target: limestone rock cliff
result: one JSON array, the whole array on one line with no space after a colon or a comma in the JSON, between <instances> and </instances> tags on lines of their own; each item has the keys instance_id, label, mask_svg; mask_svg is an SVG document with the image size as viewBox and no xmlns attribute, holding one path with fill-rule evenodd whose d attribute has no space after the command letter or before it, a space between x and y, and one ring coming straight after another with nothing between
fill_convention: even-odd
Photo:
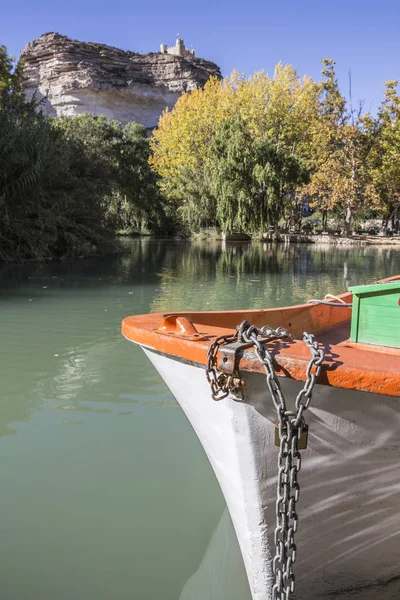
<instances>
[{"instance_id":1,"label":"limestone rock cliff","mask_svg":"<svg viewBox=\"0 0 400 600\"><path fill-rule=\"evenodd\" d=\"M145 54L136 53L97 43L80 42L56 33L47 33L27 45L20 55L24 65L24 88L28 98L35 94L37 98L43 100L43 110L48 116L74 115L88 112L119 120L123 124L132 121L137 121L149 129L155 127L161 113L167 106L171 109L181 93L203 86L211 76L222 77L217 65L209 61L193 56L179 56L160 52Z\"/></svg>"}]
</instances>

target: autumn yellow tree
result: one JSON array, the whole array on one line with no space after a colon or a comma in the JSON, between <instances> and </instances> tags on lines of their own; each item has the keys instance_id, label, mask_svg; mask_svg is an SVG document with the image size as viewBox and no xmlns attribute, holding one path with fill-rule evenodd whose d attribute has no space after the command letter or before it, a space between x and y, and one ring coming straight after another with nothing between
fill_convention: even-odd
<instances>
[{"instance_id":1,"label":"autumn yellow tree","mask_svg":"<svg viewBox=\"0 0 400 600\"><path fill-rule=\"evenodd\" d=\"M275 145L279 151L284 151L291 155L295 155L310 158L311 147L315 126L315 121L318 117L318 108L319 86L311 77L300 78L293 66L279 63L276 67L272 79L263 71L256 73L247 79L234 72L225 83L226 89L235 113L240 115L255 138L260 137Z\"/></svg>"},{"instance_id":2,"label":"autumn yellow tree","mask_svg":"<svg viewBox=\"0 0 400 600\"><path fill-rule=\"evenodd\" d=\"M177 200L182 200L190 190L192 180L201 169L207 156L207 152L218 123L226 116L229 108L224 100L225 93L223 82L215 78L210 78L204 88L200 88L184 94L180 97L171 112L167 108L162 115L151 140L152 155L150 159L150 163L155 171L161 176L161 189L167 197Z\"/></svg>"},{"instance_id":3,"label":"autumn yellow tree","mask_svg":"<svg viewBox=\"0 0 400 600\"><path fill-rule=\"evenodd\" d=\"M400 208L400 99L396 91L397 81L388 82L384 99L376 118L348 105L339 88L333 60L324 59L321 83L307 77L300 78L293 66L277 64L272 78L262 70L248 78L236 72L224 80L210 79L203 89L198 89L181 96L173 109L164 112L151 140L151 165L160 177L162 191L170 201L174 211L189 228L214 225L231 229L237 227L258 228L290 221L300 223L302 202L306 200L322 212L324 229L329 214L336 216L346 233L350 233L357 219L371 213L384 215L386 221L396 219ZM259 212L262 205L266 212Z\"/></svg>"},{"instance_id":4,"label":"autumn yellow tree","mask_svg":"<svg viewBox=\"0 0 400 600\"><path fill-rule=\"evenodd\" d=\"M368 158L372 149L371 122L369 115L362 115L360 110L347 109L345 100L339 90L335 72L335 62L329 59L323 59L323 73L324 79L321 83L319 118L316 123L313 151L314 168L310 184L304 188L304 193L310 197L313 203L323 214L323 225L325 229L328 211L335 211L343 224L345 233L350 233L354 218L367 207L372 208L377 207L378 199L375 186L368 168Z\"/></svg>"},{"instance_id":5,"label":"autumn yellow tree","mask_svg":"<svg viewBox=\"0 0 400 600\"><path fill-rule=\"evenodd\" d=\"M154 169L161 177L161 187L165 195L174 201L190 223L203 224L217 224L217 198L214 191L220 188L209 181L210 169L205 167L212 158L213 139L222 122L230 122L237 117L249 133L253 141L273 145L281 158L286 155L288 159L302 161L302 170L311 164L312 143L315 137L315 122L318 117L318 86L310 77L300 79L293 67L278 64L272 78L264 72L258 72L248 79L236 72L223 81L211 79L204 87L183 95L172 110L164 112L151 140L152 152L151 163ZM284 181L279 188L285 189Z\"/></svg>"}]
</instances>

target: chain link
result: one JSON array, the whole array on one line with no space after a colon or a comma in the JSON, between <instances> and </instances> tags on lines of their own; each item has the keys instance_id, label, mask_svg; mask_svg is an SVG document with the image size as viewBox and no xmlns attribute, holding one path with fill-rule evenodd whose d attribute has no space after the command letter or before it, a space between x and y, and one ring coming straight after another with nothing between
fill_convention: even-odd
<instances>
[{"instance_id":1,"label":"chain link","mask_svg":"<svg viewBox=\"0 0 400 600\"><path fill-rule=\"evenodd\" d=\"M278 418L280 444L278 458L278 471L276 509L276 526L274 534L275 554L273 561L274 584L272 591L272 600L289 600L295 589L295 577L293 571L293 566L296 560L297 549L295 539L299 519L296 508L300 493L300 486L298 482L298 475L301 469L301 454L299 450L299 442L306 427L304 415L310 404L315 383L320 374L324 353L319 347L312 334L304 333L303 338L312 355L306 370L306 380L295 401L295 411L288 411L286 403L273 363L273 359L264 342L280 339L292 338L285 328L280 327L276 329L266 326L259 329L245 321L238 326L235 334L217 338L209 348L206 374L212 390L212 395L215 400L221 400L229 395L230 391L239 389L241 380L237 377L229 377L217 371L216 358L221 345L235 341L253 344L258 359L265 369L267 384Z\"/></svg>"},{"instance_id":2,"label":"chain link","mask_svg":"<svg viewBox=\"0 0 400 600\"><path fill-rule=\"evenodd\" d=\"M213 400L219 401L225 398L233 391L234 391L240 387L238 380L237 385L235 388L233 381L238 379L231 376L228 376L222 373L217 370L217 355L221 346L236 341L238 336L237 331L235 334L227 335L218 337L209 347L207 355L207 359L206 376L211 388L212 396Z\"/></svg>"}]
</instances>

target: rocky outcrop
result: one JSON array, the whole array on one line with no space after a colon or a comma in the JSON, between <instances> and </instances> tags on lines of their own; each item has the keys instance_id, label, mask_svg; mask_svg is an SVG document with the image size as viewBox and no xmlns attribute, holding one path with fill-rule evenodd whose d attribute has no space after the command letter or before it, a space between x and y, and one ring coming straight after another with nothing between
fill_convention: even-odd
<instances>
[{"instance_id":1,"label":"rocky outcrop","mask_svg":"<svg viewBox=\"0 0 400 600\"><path fill-rule=\"evenodd\" d=\"M101 44L75 41L56 33L47 33L27 45L20 55L24 65L24 87L28 99L34 95L42 101L43 111L49 116L72 115L86 113L101 114L120 121L123 125L131 121L137 121L149 129L154 128L162 111L167 107L171 108L182 93L203 86L211 76L222 77L217 65L209 61L193 56L179 56L160 52L145 54L136 53Z\"/></svg>"}]
</instances>

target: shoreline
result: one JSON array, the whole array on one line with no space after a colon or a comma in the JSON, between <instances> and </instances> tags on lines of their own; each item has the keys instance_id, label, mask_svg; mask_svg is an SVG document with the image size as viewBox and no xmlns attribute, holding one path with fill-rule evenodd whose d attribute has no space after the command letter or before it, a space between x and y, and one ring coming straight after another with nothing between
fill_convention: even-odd
<instances>
[{"instance_id":1,"label":"shoreline","mask_svg":"<svg viewBox=\"0 0 400 600\"><path fill-rule=\"evenodd\" d=\"M258 242L292 244L313 244L336 245L357 245L396 246L400 246L400 235L389 237L391 236L368 235L363 234L348 236L343 236L339 234L315 234L293 233L268 233L252 236L248 234L209 234L204 232L191 234L187 237L173 236L174 240L185 239L188 241L216 241L224 243L245 242Z\"/></svg>"},{"instance_id":2,"label":"shoreline","mask_svg":"<svg viewBox=\"0 0 400 600\"><path fill-rule=\"evenodd\" d=\"M393 237L385 236L365 235L343 236L339 235L321 234L274 234L264 234L261 241L267 242L290 243L300 243L338 245L385 245L400 246L400 236Z\"/></svg>"},{"instance_id":3,"label":"shoreline","mask_svg":"<svg viewBox=\"0 0 400 600\"><path fill-rule=\"evenodd\" d=\"M254 242L258 243L289 244L347 246L361 246L400 247L400 235L394 237L358 235L347 237L338 235L282 234L276 233L263 235L259 237L251 237L245 234L237 234L229 235L224 238L220 235L193 234L189 236L154 234L130 234L118 235L116 239L121 238L125 240L130 239L149 239L177 241L188 243L201 241L206 242L218 242L223 244L246 243ZM101 258L106 256L123 254L128 251L122 246L107 250L78 256L56 256L45 257L40 260L35 258L27 258L23 260L0 260L0 268L12 264L43 264L51 262L60 263L75 260L82 260L90 258Z\"/></svg>"}]
</instances>

